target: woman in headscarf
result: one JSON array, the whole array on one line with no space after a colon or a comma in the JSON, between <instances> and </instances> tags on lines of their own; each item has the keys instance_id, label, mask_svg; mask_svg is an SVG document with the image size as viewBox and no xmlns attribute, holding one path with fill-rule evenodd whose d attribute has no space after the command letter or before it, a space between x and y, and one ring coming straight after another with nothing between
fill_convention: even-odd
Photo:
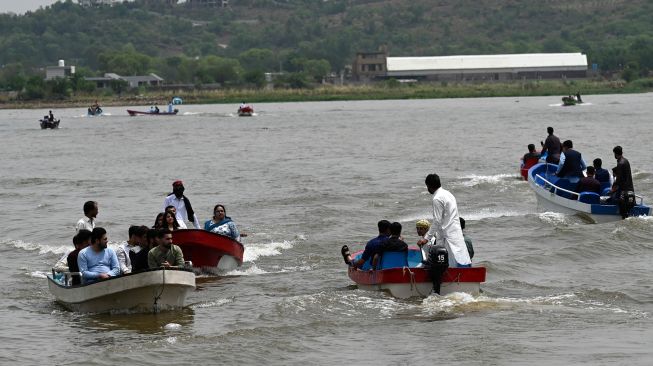
<instances>
[{"instance_id":1,"label":"woman in headscarf","mask_svg":"<svg viewBox=\"0 0 653 366\"><path fill-rule=\"evenodd\" d=\"M230 217L226 216L226 211L225 207L221 204L217 204L214 208L214 215L212 219L205 222L204 229L211 232L222 235L227 236L237 241L240 241L240 234L235 224Z\"/></svg>"}]
</instances>

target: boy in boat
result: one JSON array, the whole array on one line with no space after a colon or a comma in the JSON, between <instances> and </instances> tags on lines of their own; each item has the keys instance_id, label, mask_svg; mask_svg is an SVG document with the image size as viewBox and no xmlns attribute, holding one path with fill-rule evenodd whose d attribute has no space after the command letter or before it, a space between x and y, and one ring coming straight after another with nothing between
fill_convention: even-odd
<instances>
[{"instance_id":1,"label":"boy in boat","mask_svg":"<svg viewBox=\"0 0 653 366\"><path fill-rule=\"evenodd\" d=\"M588 166L586 172L586 177L581 178L577 186L575 191L580 193L581 192L593 192L599 194L601 193L601 183L594 177L595 171L594 166Z\"/></svg>"},{"instance_id":2,"label":"boy in boat","mask_svg":"<svg viewBox=\"0 0 653 366\"><path fill-rule=\"evenodd\" d=\"M398 222L393 222L390 226L389 230L390 232L390 237L381 245L382 252L404 252L408 250L408 245L403 241L401 237L402 225Z\"/></svg>"},{"instance_id":3,"label":"boy in boat","mask_svg":"<svg viewBox=\"0 0 653 366\"><path fill-rule=\"evenodd\" d=\"M573 143L570 139L563 142L563 152L560 157L558 168L556 172L556 176L568 179L570 183L577 184L583 176L583 172L587 167L585 162L582 157L581 153L573 149Z\"/></svg>"},{"instance_id":4,"label":"boy in boat","mask_svg":"<svg viewBox=\"0 0 653 366\"><path fill-rule=\"evenodd\" d=\"M127 274L132 272L132 265L130 257L130 251L140 251L142 243L146 240L146 236L147 228L142 226L135 226L131 225L128 230L128 240L122 243L117 250L117 255L122 274Z\"/></svg>"},{"instance_id":5,"label":"boy in boat","mask_svg":"<svg viewBox=\"0 0 653 366\"><path fill-rule=\"evenodd\" d=\"M612 185L610 173L606 169L602 168L602 160L599 158L597 158L593 160L593 166L595 170L595 174L594 177L602 184L600 185L607 184Z\"/></svg>"},{"instance_id":6,"label":"boy in boat","mask_svg":"<svg viewBox=\"0 0 653 366\"><path fill-rule=\"evenodd\" d=\"M73 239L73 242L75 246L75 250L69 253L67 257L67 264L70 272L75 273L80 272L78 262L78 258L79 252L87 247L91 244L91 238L92 234L89 230L81 229ZM77 285L81 284L81 277L77 274L72 274L72 285Z\"/></svg>"},{"instance_id":7,"label":"boy in boat","mask_svg":"<svg viewBox=\"0 0 653 366\"><path fill-rule=\"evenodd\" d=\"M96 201L88 201L83 204L84 217L79 220L76 225L76 230L77 232L83 229L87 230L92 232L95 227L95 219L98 213L98 205Z\"/></svg>"}]
</instances>

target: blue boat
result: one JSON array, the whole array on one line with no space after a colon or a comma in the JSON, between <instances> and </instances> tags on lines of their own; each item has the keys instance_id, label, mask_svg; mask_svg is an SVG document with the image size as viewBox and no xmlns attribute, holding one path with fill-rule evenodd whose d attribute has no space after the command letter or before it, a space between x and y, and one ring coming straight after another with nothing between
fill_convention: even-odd
<instances>
[{"instance_id":1,"label":"blue boat","mask_svg":"<svg viewBox=\"0 0 653 366\"><path fill-rule=\"evenodd\" d=\"M555 176L557 165L544 163L539 163L530 168L528 172L528 182L536 195L539 210L544 212L548 211L566 214L575 214L585 218L595 223L601 223L621 220L618 205L606 202L610 189L609 184L602 185L602 195L592 192L575 192L576 183L571 183L568 179ZM643 197L636 195L636 205L629 211L629 216L651 216L651 207L643 204Z\"/></svg>"}]
</instances>

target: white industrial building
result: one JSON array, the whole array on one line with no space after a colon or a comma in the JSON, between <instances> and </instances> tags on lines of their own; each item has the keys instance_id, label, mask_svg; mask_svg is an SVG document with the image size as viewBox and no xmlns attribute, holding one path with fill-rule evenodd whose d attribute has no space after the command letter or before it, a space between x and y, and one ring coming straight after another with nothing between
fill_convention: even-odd
<instances>
[{"instance_id":1,"label":"white industrial building","mask_svg":"<svg viewBox=\"0 0 653 366\"><path fill-rule=\"evenodd\" d=\"M581 53L539 53L535 54L470 55L426 57L386 57L385 75L376 75L389 78L405 79L409 78L448 81L495 81L533 79L560 79L583 78L587 77L587 56Z\"/></svg>"},{"instance_id":2,"label":"white industrial building","mask_svg":"<svg viewBox=\"0 0 653 366\"><path fill-rule=\"evenodd\" d=\"M358 52L352 66L352 76L357 81L388 78L445 81L497 81L520 80L562 79L571 79L586 78L588 68L586 55L579 53L548 53L526 54L470 55L419 57L389 57L385 49L373 52Z\"/></svg>"}]
</instances>

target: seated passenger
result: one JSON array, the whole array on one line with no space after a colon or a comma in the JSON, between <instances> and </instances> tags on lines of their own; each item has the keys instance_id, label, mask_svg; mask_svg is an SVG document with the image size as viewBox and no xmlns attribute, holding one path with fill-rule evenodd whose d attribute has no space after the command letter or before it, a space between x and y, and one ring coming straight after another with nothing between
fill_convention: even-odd
<instances>
[{"instance_id":1,"label":"seated passenger","mask_svg":"<svg viewBox=\"0 0 653 366\"><path fill-rule=\"evenodd\" d=\"M108 239L106 234L106 230L100 227L96 227L92 232L91 239L91 245L79 252L78 259L79 270L82 274L82 279L84 283L89 283L97 281L99 279L104 279L120 275L120 269L115 251L107 247Z\"/></svg>"},{"instance_id":2,"label":"seated passenger","mask_svg":"<svg viewBox=\"0 0 653 366\"><path fill-rule=\"evenodd\" d=\"M579 182L576 188L576 192L592 192L596 193L600 195L601 193L601 184L594 176L595 170L593 166L588 166L586 172L587 176L582 178Z\"/></svg>"},{"instance_id":3,"label":"seated passenger","mask_svg":"<svg viewBox=\"0 0 653 366\"><path fill-rule=\"evenodd\" d=\"M129 255L132 267L132 273L142 272L149 268L148 261L148 255L150 250L156 246L156 235L158 234L158 230L152 229L142 226L145 231L145 239L137 245L138 246L129 251Z\"/></svg>"},{"instance_id":4,"label":"seated passenger","mask_svg":"<svg viewBox=\"0 0 653 366\"><path fill-rule=\"evenodd\" d=\"M74 251L77 247L76 241L77 236L76 234L73 238L73 249L66 250L65 252L55 264L52 269L56 272L67 272L69 271L69 267L67 263L67 259L70 253Z\"/></svg>"},{"instance_id":5,"label":"seated passenger","mask_svg":"<svg viewBox=\"0 0 653 366\"><path fill-rule=\"evenodd\" d=\"M401 238L402 225L397 222L393 222L390 226L390 237L382 244L381 248L382 252L399 252L408 250L408 246Z\"/></svg>"},{"instance_id":6,"label":"seated passenger","mask_svg":"<svg viewBox=\"0 0 653 366\"><path fill-rule=\"evenodd\" d=\"M240 241L240 234L235 224L230 217L226 216L226 211L225 207L221 204L217 204L214 208L214 215L212 219L205 222L204 226L204 230L229 237L237 241Z\"/></svg>"},{"instance_id":7,"label":"seated passenger","mask_svg":"<svg viewBox=\"0 0 653 366\"><path fill-rule=\"evenodd\" d=\"M89 230L81 229L74 238L73 241L76 249L69 253L67 257L67 264L70 272L80 272L78 262L78 258L79 252L87 247L91 244L91 236L92 234ZM72 275L72 285L77 285L81 284L81 277L78 275Z\"/></svg>"},{"instance_id":8,"label":"seated passenger","mask_svg":"<svg viewBox=\"0 0 653 366\"><path fill-rule=\"evenodd\" d=\"M611 179L610 173L606 169L602 168L602 160L599 158L597 158L593 160L593 166L595 170L595 174L594 176L603 186L603 184L610 185L612 184Z\"/></svg>"},{"instance_id":9,"label":"seated passenger","mask_svg":"<svg viewBox=\"0 0 653 366\"><path fill-rule=\"evenodd\" d=\"M474 255L474 251L471 238L466 235L465 234L465 228L466 224L465 220L461 217L459 217L459 220L462 232L463 232L463 236L466 246L467 247L470 259L472 259Z\"/></svg>"},{"instance_id":10,"label":"seated passenger","mask_svg":"<svg viewBox=\"0 0 653 366\"><path fill-rule=\"evenodd\" d=\"M563 152L560 157L558 168L556 172L556 176L568 179L569 183L578 183L583 176L583 172L586 168L586 165L582 157L581 153L573 149L573 142L570 140L565 140L562 145Z\"/></svg>"},{"instance_id":11,"label":"seated passenger","mask_svg":"<svg viewBox=\"0 0 653 366\"><path fill-rule=\"evenodd\" d=\"M165 213L166 212L160 212L156 217L154 225L151 227L154 229L159 229L163 228L163 217Z\"/></svg>"},{"instance_id":12,"label":"seated passenger","mask_svg":"<svg viewBox=\"0 0 653 366\"><path fill-rule=\"evenodd\" d=\"M172 232L173 231L175 231L179 229L179 224L174 214L170 211L166 211L163 215L163 228L165 228Z\"/></svg>"},{"instance_id":13,"label":"seated passenger","mask_svg":"<svg viewBox=\"0 0 653 366\"><path fill-rule=\"evenodd\" d=\"M165 208L165 212L166 212L170 211L175 218L176 218L178 226L178 229L187 229L187 226L184 220L181 220L177 218L176 213L177 213L176 208L174 205L169 205Z\"/></svg>"},{"instance_id":14,"label":"seated passenger","mask_svg":"<svg viewBox=\"0 0 653 366\"><path fill-rule=\"evenodd\" d=\"M148 266L150 269L154 269L162 267L169 268L184 267L184 262L183 253L180 247L172 243L172 232L165 228L157 231L155 242L157 245L148 252Z\"/></svg>"},{"instance_id":15,"label":"seated passenger","mask_svg":"<svg viewBox=\"0 0 653 366\"><path fill-rule=\"evenodd\" d=\"M382 244L387 240L390 234L389 230L390 226L390 222L386 220L380 220L377 224L379 235L376 237L368 241L366 245L363 253L359 259L353 262L353 259L349 253L347 246L343 246L342 254L346 263L356 268L361 268L364 264L364 263L372 258L377 254L381 253Z\"/></svg>"},{"instance_id":16,"label":"seated passenger","mask_svg":"<svg viewBox=\"0 0 653 366\"><path fill-rule=\"evenodd\" d=\"M141 226L130 226L128 232L128 240L124 242L118 247L117 254L118 259L122 274L127 274L132 272L132 265L129 252L137 248L140 250L140 244L145 241L146 227L145 229Z\"/></svg>"}]
</instances>

